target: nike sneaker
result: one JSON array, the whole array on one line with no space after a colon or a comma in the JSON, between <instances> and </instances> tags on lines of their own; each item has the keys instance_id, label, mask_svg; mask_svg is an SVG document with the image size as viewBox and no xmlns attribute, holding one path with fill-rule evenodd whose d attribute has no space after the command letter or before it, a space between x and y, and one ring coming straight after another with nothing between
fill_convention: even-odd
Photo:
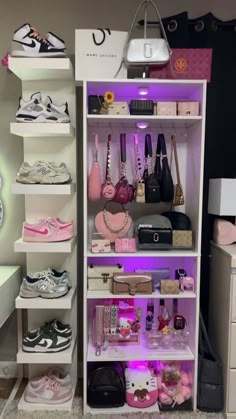
<instances>
[{"instance_id":1,"label":"nike sneaker","mask_svg":"<svg viewBox=\"0 0 236 419\"><path fill-rule=\"evenodd\" d=\"M53 47L58 49L59 50L64 51L66 50L65 41L57 36L57 35L51 32L48 32L45 38Z\"/></svg>"},{"instance_id":2,"label":"nike sneaker","mask_svg":"<svg viewBox=\"0 0 236 419\"><path fill-rule=\"evenodd\" d=\"M41 161L37 161L31 166L28 162L24 162L21 166L16 178L16 182L26 184L65 184L71 182L71 177L68 171L62 171L64 170L59 171L54 165L51 165Z\"/></svg>"},{"instance_id":3,"label":"nike sneaker","mask_svg":"<svg viewBox=\"0 0 236 419\"><path fill-rule=\"evenodd\" d=\"M24 298L36 298L38 297L50 299L57 298L61 297L67 294L69 290L68 285L64 283L58 283L54 282L50 276L46 276L43 278L37 278L26 276L23 280L21 285L20 292L20 296Z\"/></svg>"},{"instance_id":4,"label":"nike sneaker","mask_svg":"<svg viewBox=\"0 0 236 419\"><path fill-rule=\"evenodd\" d=\"M58 382L61 386L62 387L67 387L71 389L72 387L72 381L70 375L62 370L62 369L58 367L50 368L46 375L54 381Z\"/></svg>"},{"instance_id":5,"label":"nike sneaker","mask_svg":"<svg viewBox=\"0 0 236 419\"><path fill-rule=\"evenodd\" d=\"M57 105L54 103L53 102L50 96L47 96L47 97L44 103L48 112L51 112L52 116L56 117L55 118L61 122L66 123L66 122L69 123L70 122L70 118L68 109L68 105L67 101L66 103L61 105Z\"/></svg>"},{"instance_id":6,"label":"nike sneaker","mask_svg":"<svg viewBox=\"0 0 236 419\"><path fill-rule=\"evenodd\" d=\"M42 326L44 330L52 332L52 333L64 338L72 339L72 330L70 325L68 324L66 324L58 320L53 320L49 322L44 322L46 323Z\"/></svg>"},{"instance_id":7,"label":"nike sneaker","mask_svg":"<svg viewBox=\"0 0 236 419\"><path fill-rule=\"evenodd\" d=\"M73 221L63 221L57 218L50 218L46 219L42 219L37 222L32 224L25 222L23 224L22 239L26 242L56 242L68 240L72 238L74 234L74 230Z\"/></svg>"},{"instance_id":8,"label":"nike sneaker","mask_svg":"<svg viewBox=\"0 0 236 419\"><path fill-rule=\"evenodd\" d=\"M29 382L24 393L24 400L29 403L45 404L50 405L55 405L64 403L72 398L72 388L68 386L63 386L56 380L48 376L44 376L37 379L36 378L29 381Z\"/></svg>"},{"instance_id":9,"label":"nike sneaker","mask_svg":"<svg viewBox=\"0 0 236 419\"><path fill-rule=\"evenodd\" d=\"M14 32L13 39L13 49L11 56L26 57L61 57L65 56L64 49L54 47L47 38L41 36L37 30L32 27L28 22L19 28Z\"/></svg>"},{"instance_id":10,"label":"nike sneaker","mask_svg":"<svg viewBox=\"0 0 236 419\"><path fill-rule=\"evenodd\" d=\"M27 335L23 340L23 344L22 348L24 352L50 353L63 351L68 348L71 344L71 339L66 338L53 333L50 329L41 328L33 331L29 331Z\"/></svg>"},{"instance_id":11,"label":"nike sneaker","mask_svg":"<svg viewBox=\"0 0 236 419\"><path fill-rule=\"evenodd\" d=\"M70 122L68 111L68 107L67 103L63 105L59 106L54 105L54 103L51 107L52 101L47 98L46 103L42 103L40 91L32 95L29 101L27 101L20 96L18 109L16 113L16 120L17 122L53 123L66 123Z\"/></svg>"}]
</instances>

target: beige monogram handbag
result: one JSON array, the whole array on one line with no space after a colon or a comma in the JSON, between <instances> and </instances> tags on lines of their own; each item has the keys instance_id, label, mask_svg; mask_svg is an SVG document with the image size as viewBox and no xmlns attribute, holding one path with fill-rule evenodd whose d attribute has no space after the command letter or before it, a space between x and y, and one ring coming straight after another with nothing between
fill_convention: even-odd
<instances>
[{"instance_id":1,"label":"beige monogram handbag","mask_svg":"<svg viewBox=\"0 0 236 419\"><path fill-rule=\"evenodd\" d=\"M113 265L92 265L92 264L88 266L88 290L92 291L107 290L111 291L112 287L112 282L114 272L115 273L123 273L124 269L122 265L121 264Z\"/></svg>"}]
</instances>

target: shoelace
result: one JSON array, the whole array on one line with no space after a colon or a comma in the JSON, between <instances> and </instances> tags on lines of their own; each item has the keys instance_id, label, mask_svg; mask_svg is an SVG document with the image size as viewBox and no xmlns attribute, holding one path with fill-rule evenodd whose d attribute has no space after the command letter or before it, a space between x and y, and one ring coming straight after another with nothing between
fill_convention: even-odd
<instances>
[{"instance_id":1,"label":"shoelace","mask_svg":"<svg viewBox=\"0 0 236 419\"><path fill-rule=\"evenodd\" d=\"M31 36L38 40L39 41L47 45L50 45L48 41L45 37L41 36L39 32L34 28L32 28L33 32L32 31Z\"/></svg>"},{"instance_id":2,"label":"shoelace","mask_svg":"<svg viewBox=\"0 0 236 419\"><path fill-rule=\"evenodd\" d=\"M47 382L46 386L51 389L53 390L57 390L57 391L59 390L61 386L60 383L59 383L55 380L51 379L53 378L47 377Z\"/></svg>"},{"instance_id":3,"label":"shoelace","mask_svg":"<svg viewBox=\"0 0 236 419\"><path fill-rule=\"evenodd\" d=\"M44 225L46 223L49 229L54 230L58 230L58 227L54 219L49 217L50 218L45 219L41 219L40 218L39 223L43 223Z\"/></svg>"}]
</instances>

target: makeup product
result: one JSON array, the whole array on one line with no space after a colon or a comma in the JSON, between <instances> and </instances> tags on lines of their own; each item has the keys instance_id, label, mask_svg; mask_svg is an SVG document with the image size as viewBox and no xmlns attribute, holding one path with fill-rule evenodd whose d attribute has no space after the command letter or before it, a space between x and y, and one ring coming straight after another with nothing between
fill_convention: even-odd
<instances>
[{"instance_id":1,"label":"makeup product","mask_svg":"<svg viewBox=\"0 0 236 419\"><path fill-rule=\"evenodd\" d=\"M146 331L150 331L152 329L152 325L154 316L154 307L153 302L152 300L148 300L147 308L146 323Z\"/></svg>"},{"instance_id":2,"label":"makeup product","mask_svg":"<svg viewBox=\"0 0 236 419\"><path fill-rule=\"evenodd\" d=\"M173 301L173 325L175 330L184 330L184 329L186 325L186 320L182 315L178 314L178 301L179 300L175 299Z\"/></svg>"}]
</instances>

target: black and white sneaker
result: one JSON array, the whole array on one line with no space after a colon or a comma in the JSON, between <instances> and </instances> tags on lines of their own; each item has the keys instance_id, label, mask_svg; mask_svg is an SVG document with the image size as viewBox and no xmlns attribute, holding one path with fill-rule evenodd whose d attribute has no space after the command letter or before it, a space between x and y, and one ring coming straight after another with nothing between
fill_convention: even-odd
<instances>
[{"instance_id":1,"label":"black and white sneaker","mask_svg":"<svg viewBox=\"0 0 236 419\"><path fill-rule=\"evenodd\" d=\"M44 328L41 328L36 330L28 332L27 336L23 340L23 344L22 348L24 352L39 353L50 353L59 352L64 350L68 348L71 344L71 339L66 338L58 335Z\"/></svg>"},{"instance_id":2,"label":"black and white sneaker","mask_svg":"<svg viewBox=\"0 0 236 419\"><path fill-rule=\"evenodd\" d=\"M52 100L48 97L45 103L42 102L40 92L36 92L38 93L34 93L28 101L20 97L19 103L19 107L16 113L16 122L24 122L47 123L67 123L71 121L69 117L67 104L61 106L57 106L52 104Z\"/></svg>"},{"instance_id":3,"label":"black and white sneaker","mask_svg":"<svg viewBox=\"0 0 236 419\"><path fill-rule=\"evenodd\" d=\"M65 48L58 48L53 45L53 40L58 46L61 41L61 45L65 42L53 35L51 37L49 32L49 36L50 42L47 37L42 37L37 30L32 27L28 22L19 28L14 32L13 39L14 48L12 52L12 56L29 57L58 57L65 56Z\"/></svg>"},{"instance_id":4,"label":"black and white sneaker","mask_svg":"<svg viewBox=\"0 0 236 419\"><path fill-rule=\"evenodd\" d=\"M49 331L59 336L59 337L66 338L71 340L72 338L72 330L70 325L69 324L65 324L62 322L58 320L53 320L50 322L46 323L42 326L45 331Z\"/></svg>"},{"instance_id":5,"label":"black and white sneaker","mask_svg":"<svg viewBox=\"0 0 236 419\"><path fill-rule=\"evenodd\" d=\"M60 38L55 34L51 32L48 32L46 36L46 39L53 47L59 49L57 50L65 51L66 49L65 43L63 39Z\"/></svg>"}]
</instances>

